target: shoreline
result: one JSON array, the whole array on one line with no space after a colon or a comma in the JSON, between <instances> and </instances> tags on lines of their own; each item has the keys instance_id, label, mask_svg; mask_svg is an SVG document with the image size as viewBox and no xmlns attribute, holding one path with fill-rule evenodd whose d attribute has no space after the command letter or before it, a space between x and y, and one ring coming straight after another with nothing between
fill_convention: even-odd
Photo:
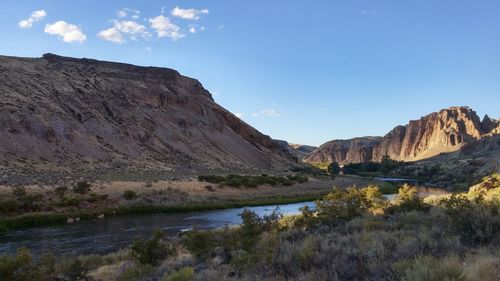
<instances>
[{"instance_id":1,"label":"shoreline","mask_svg":"<svg viewBox=\"0 0 500 281\"><path fill-rule=\"evenodd\" d=\"M88 210L84 210L73 212L55 213L51 212L39 213L29 213L0 219L0 236L9 231L26 228L48 226L67 224L69 218L74 219L78 218L82 220L100 219L99 216L104 215L104 219L107 217L113 217L137 214L181 213L188 212L207 211L260 206L271 205L281 205L313 201L322 198L327 192L316 194L297 196L288 196L268 197L243 200L186 205L170 206L141 205L129 206L123 206L94 211Z\"/></svg>"}]
</instances>

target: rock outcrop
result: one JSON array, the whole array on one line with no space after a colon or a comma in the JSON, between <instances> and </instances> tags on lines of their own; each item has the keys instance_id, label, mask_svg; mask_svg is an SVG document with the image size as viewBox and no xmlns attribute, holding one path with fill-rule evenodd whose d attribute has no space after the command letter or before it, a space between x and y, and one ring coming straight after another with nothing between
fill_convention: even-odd
<instances>
[{"instance_id":1,"label":"rock outcrop","mask_svg":"<svg viewBox=\"0 0 500 281\"><path fill-rule=\"evenodd\" d=\"M382 138L373 137L365 138L358 138L347 140L335 140L324 144L305 158L305 162L328 162L335 161L342 164L372 161L380 161L385 154L394 160L407 161L414 161L429 158L439 154L457 151L466 144L474 142L484 137L498 134L499 122L486 116L481 121L475 111L468 107L451 107L427 115L417 120L412 120L405 126L397 126Z\"/></svg>"},{"instance_id":2,"label":"rock outcrop","mask_svg":"<svg viewBox=\"0 0 500 281\"><path fill-rule=\"evenodd\" d=\"M290 153L295 156L298 160L302 160L305 157L310 153L317 149L317 147L307 145L297 144L291 144L286 141L282 140L273 140L278 144L282 147L282 148Z\"/></svg>"},{"instance_id":3,"label":"rock outcrop","mask_svg":"<svg viewBox=\"0 0 500 281\"><path fill-rule=\"evenodd\" d=\"M154 170L183 173L212 170L278 170L297 165L293 156L272 140L214 102L211 95L197 80L180 75L177 71L165 68L145 67L86 59L76 59L47 54L40 58L20 58L0 56L0 175L4 179L36 171L66 171L69 175L78 170L102 171L108 169L128 167L134 170Z\"/></svg>"},{"instance_id":4,"label":"rock outcrop","mask_svg":"<svg viewBox=\"0 0 500 281\"><path fill-rule=\"evenodd\" d=\"M340 164L354 163L370 161L372 158L373 152L373 148L380 142L381 138L379 137L361 137L345 140L333 140L321 145L319 148L304 158L304 162L330 162L334 161Z\"/></svg>"}]
</instances>

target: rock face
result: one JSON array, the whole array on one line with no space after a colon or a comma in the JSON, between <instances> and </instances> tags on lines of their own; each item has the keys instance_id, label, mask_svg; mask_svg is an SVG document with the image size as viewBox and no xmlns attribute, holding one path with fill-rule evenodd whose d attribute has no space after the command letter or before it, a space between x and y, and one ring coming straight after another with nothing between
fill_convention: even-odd
<instances>
[{"instance_id":1,"label":"rock face","mask_svg":"<svg viewBox=\"0 0 500 281\"><path fill-rule=\"evenodd\" d=\"M12 170L18 175L28 171L56 170L60 171L91 170L127 166L137 169L152 169L183 172L213 170L262 170L285 169L296 164L293 156L267 136L262 134L214 102L211 95L197 80L180 75L177 71L165 68L145 67L86 59L76 59L47 54L40 58L20 58L0 56L0 171L5 179Z\"/></svg>"},{"instance_id":2,"label":"rock face","mask_svg":"<svg viewBox=\"0 0 500 281\"><path fill-rule=\"evenodd\" d=\"M301 160L305 157L310 153L317 149L317 147L307 145L295 144L291 144L286 141L282 140L273 140L284 149L293 155L299 160Z\"/></svg>"},{"instance_id":3,"label":"rock face","mask_svg":"<svg viewBox=\"0 0 500 281\"><path fill-rule=\"evenodd\" d=\"M380 137L361 137L345 140L332 140L322 145L316 150L304 158L304 162L330 162L334 161L340 164L363 162L369 161L372 159L373 149L376 144L378 144L381 139Z\"/></svg>"},{"instance_id":4,"label":"rock face","mask_svg":"<svg viewBox=\"0 0 500 281\"><path fill-rule=\"evenodd\" d=\"M486 136L490 136L497 133L499 126L498 120L491 119L486 115L482 122L475 112L468 107L451 107L427 115L417 120L412 120L405 126L397 126L382 138L374 137L357 138L348 140L335 140L324 144L305 158L305 162L326 162L335 161L342 164L370 161L380 161L385 154L395 160L414 161L429 158L439 154L457 151L464 145L478 140Z\"/></svg>"}]
</instances>

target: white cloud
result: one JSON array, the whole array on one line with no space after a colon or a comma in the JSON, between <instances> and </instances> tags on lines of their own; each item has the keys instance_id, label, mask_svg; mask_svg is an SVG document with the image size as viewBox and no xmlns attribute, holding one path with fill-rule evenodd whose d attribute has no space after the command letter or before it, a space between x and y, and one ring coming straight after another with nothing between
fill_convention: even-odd
<instances>
[{"instance_id":1,"label":"white cloud","mask_svg":"<svg viewBox=\"0 0 500 281\"><path fill-rule=\"evenodd\" d=\"M52 35L60 36L64 42L70 43L74 42L78 42L82 43L86 40L86 36L81 30L78 26L71 24L61 20L56 22L52 24L47 24L44 29L45 33Z\"/></svg>"},{"instance_id":2,"label":"white cloud","mask_svg":"<svg viewBox=\"0 0 500 281\"><path fill-rule=\"evenodd\" d=\"M196 33L197 32L195 27L190 27L189 32L192 33Z\"/></svg>"},{"instance_id":3,"label":"white cloud","mask_svg":"<svg viewBox=\"0 0 500 281\"><path fill-rule=\"evenodd\" d=\"M19 23L19 27L24 28L31 28L34 22L36 22L42 20L47 14L45 10L37 10L32 12L29 18L25 20L21 20Z\"/></svg>"},{"instance_id":4,"label":"white cloud","mask_svg":"<svg viewBox=\"0 0 500 281\"><path fill-rule=\"evenodd\" d=\"M241 119L243 116L244 118L245 113L241 113L237 112L239 113L234 113L235 116Z\"/></svg>"},{"instance_id":5,"label":"white cloud","mask_svg":"<svg viewBox=\"0 0 500 281\"><path fill-rule=\"evenodd\" d=\"M146 38L150 36L150 34L145 26L136 22L137 21L117 21L116 20L112 21L114 24L114 28L123 33L129 35L132 39L136 40L138 36L142 36L140 37Z\"/></svg>"},{"instance_id":6,"label":"white cloud","mask_svg":"<svg viewBox=\"0 0 500 281\"><path fill-rule=\"evenodd\" d=\"M282 114L277 111L273 109L265 109L261 111L260 110L260 115L261 114L268 117L280 117L281 115Z\"/></svg>"},{"instance_id":7,"label":"white cloud","mask_svg":"<svg viewBox=\"0 0 500 281\"><path fill-rule=\"evenodd\" d=\"M131 40L136 40L140 37L146 39L150 37L151 35L145 26L134 21L126 20L112 20L113 26L110 28L103 30L98 33L98 37L105 40L116 43L120 44L124 42L125 40L124 36L128 36Z\"/></svg>"},{"instance_id":8,"label":"white cloud","mask_svg":"<svg viewBox=\"0 0 500 281\"><path fill-rule=\"evenodd\" d=\"M114 43L121 44L124 42L124 39L120 31L119 31L114 27L112 27L105 30L103 30L98 33L98 37L100 38Z\"/></svg>"},{"instance_id":9,"label":"white cloud","mask_svg":"<svg viewBox=\"0 0 500 281\"><path fill-rule=\"evenodd\" d=\"M160 15L154 18L150 18L149 21L151 24L151 28L152 28L156 31L158 38L167 37L168 37L175 41L176 40L185 37L185 34L182 33L180 27L174 24L166 17L162 15Z\"/></svg>"},{"instance_id":10,"label":"white cloud","mask_svg":"<svg viewBox=\"0 0 500 281\"><path fill-rule=\"evenodd\" d=\"M260 114L253 112L255 113L251 113L251 116L254 117L258 117L259 115Z\"/></svg>"},{"instance_id":11,"label":"white cloud","mask_svg":"<svg viewBox=\"0 0 500 281\"><path fill-rule=\"evenodd\" d=\"M152 48L148 46L145 48L146 50L147 51L150 53L152 52Z\"/></svg>"},{"instance_id":12,"label":"white cloud","mask_svg":"<svg viewBox=\"0 0 500 281\"><path fill-rule=\"evenodd\" d=\"M224 25L219 25L217 29L220 30L222 30L224 27Z\"/></svg>"},{"instance_id":13,"label":"white cloud","mask_svg":"<svg viewBox=\"0 0 500 281\"><path fill-rule=\"evenodd\" d=\"M196 10L198 9L184 9L177 7L175 7L171 12L172 16L177 17L184 19L191 20L196 20L200 19L200 15L209 13L208 9Z\"/></svg>"}]
</instances>

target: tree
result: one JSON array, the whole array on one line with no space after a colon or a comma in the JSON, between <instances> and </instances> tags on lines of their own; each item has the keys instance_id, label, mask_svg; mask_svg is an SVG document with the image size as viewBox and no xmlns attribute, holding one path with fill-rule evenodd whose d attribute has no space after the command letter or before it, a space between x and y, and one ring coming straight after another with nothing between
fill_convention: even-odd
<instances>
[{"instance_id":1,"label":"tree","mask_svg":"<svg viewBox=\"0 0 500 281\"><path fill-rule=\"evenodd\" d=\"M329 174L333 179L336 176L340 173L340 167L338 163L334 161L329 164L327 169Z\"/></svg>"}]
</instances>

